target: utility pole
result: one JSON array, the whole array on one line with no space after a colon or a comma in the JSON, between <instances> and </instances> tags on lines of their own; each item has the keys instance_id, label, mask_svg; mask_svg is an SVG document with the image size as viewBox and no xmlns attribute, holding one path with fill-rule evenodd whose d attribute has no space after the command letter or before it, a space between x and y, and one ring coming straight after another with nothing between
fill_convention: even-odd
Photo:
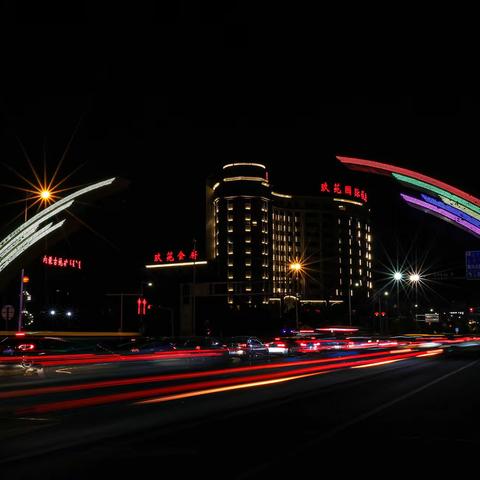
<instances>
[{"instance_id":1,"label":"utility pole","mask_svg":"<svg viewBox=\"0 0 480 480\"><path fill-rule=\"evenodd\" d=\"M140 296L140 294L138 293L120 293L116 294L104 294L107 296L115 296L120 297L120 325L119 332L123 332L123 326L124 320L123 320L124 300L124 296Z\"/></svg>"},{"instance_id":2,"label":"utility pole","mask_svg":"<svg viewBox=\"0 0 480 480\"><path fill-rule=\"evenodd\" d=\"M18 331L21 332L23 327L23 312L24 290L24 268L22 268L21 273L20 291L19 304L18 327ZM28 195L27 193L25 198L24 217L24 221L26 224L28 216Z\"/></svg>"}]
</instances>

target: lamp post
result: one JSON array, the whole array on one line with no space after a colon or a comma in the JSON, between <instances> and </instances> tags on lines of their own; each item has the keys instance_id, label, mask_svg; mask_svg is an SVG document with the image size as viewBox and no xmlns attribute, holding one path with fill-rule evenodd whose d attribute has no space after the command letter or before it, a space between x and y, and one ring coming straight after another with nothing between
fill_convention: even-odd
<instances>
[{"instance_id":1,"label":"lamp post","mask_svg":"<svg viewBox=\"0 0 480 480\"><path fill-rule=\"evenodd\" d=\"M350 285L348 287L348 299L349 317L349 324L351 327L352 323L352 318L351 320L352 312L351 303L352 289ZM356 287L360 286L359 285L358 281L357 283L356 281L353 286Z\"/></svg>"},{"instance_id":2,"label":"lamp post","mask_svg":"<svg viewBox=\"0 0 480 480\"><path fill-rule=\"evenodd\" d=\"M413 273L409 275L409 279L412 284L414 284L415 290L415 302L417 305L418 301L418 284L420 283L421 279L421 278L420 274L416 273Z\"/></svg>"},{"instance_id":3,"label":"lamp post","mask_svg":"<svg viewBox=\"0 0 480 480\"><path fill-rule=\"evenodd\" d=\"M144 285L148 286L149 287L153 287L153 282L149 281L141 281L140 288L141 295L143 298L144 292Z\"/></svg>"},{"instance_id":4,"label":"lamp post","mask_svg":"<svg viewBox=\"0 0 480 480\"><path fill-rule=\"evenodd\" d=\"M303 265L300 260L295 259L294 261L290 262L289 266L290 272L294 275L295 279L295 288L296 290L295 295L296 299L295 306L296 326L296 330L299 331L299 313L298 309L299 297L299 276L303 271Z\"/></svg>"},{"instance_id":5,"label":"lamp post","mask_svg":"<svg viewBox=\"0 0 480 480\"><path fill-rule=\"evenodd\" d=\"M396 284L397 298L397 316L400 317L400 313L399 294L399 285L403 278L403 274L400 272L395 272L393 276L394 280Z\"/></svg>"}]
</instances>

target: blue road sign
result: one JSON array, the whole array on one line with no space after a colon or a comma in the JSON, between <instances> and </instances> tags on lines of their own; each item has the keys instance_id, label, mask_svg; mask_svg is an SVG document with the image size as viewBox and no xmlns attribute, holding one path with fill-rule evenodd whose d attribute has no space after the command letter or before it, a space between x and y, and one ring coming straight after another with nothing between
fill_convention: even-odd
<instances>
[{"instance_id":1,"label":"blue road sign","mask_svg":"<svg viewBox=\"0 0 480 480\"><path fill-rule=\"evenodd\" d=\"M480 251L465 251L466 271L466 279L471 280L480 279Z\"/></svg>"}]
</instances>

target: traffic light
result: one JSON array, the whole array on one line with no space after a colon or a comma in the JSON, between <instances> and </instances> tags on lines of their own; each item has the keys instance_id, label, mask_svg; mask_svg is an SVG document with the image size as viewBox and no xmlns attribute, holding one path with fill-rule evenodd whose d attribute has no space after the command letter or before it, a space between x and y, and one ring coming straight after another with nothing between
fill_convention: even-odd
<instances>
[{"instance_id":1,"label":"traffic light","mask_svg":"<svg viewBox=\"0 0 480 480\"><path fill-rule=\"evenodd\" d=\"M22 280L24 284L29 283L30 279L27 275L24 275Z\"/></svg>"}]
</instances>

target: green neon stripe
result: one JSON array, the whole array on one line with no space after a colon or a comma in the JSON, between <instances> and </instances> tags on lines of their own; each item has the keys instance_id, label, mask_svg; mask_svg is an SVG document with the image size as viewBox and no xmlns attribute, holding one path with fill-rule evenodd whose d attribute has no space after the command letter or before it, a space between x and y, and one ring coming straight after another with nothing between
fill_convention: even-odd
<instances>
[{"instance_id":1,"label":"green neon stripe","mask_svg":"<svg viewBox=\"0 0 480 480\"><path fill-rule=\"evenodd\" d=\"M447 198L462 205L471 210L479 214L480 214L480 208L472 203L449 192L445 190L432 185L422 181L400 174L392 173L393 176L398 180L402 182L414 185L421 188L435 193L439 195Z\"/></svg>"},{"instance_id":2,"label":"green neon stripe","mask_svg":"<svg viewBox=\"0 0 480 480\"><path fill-rule=\"evenodd\" d=\"M456 202L449 199L443 196L441 196L441 200L445 203L455 208L480 221L480 215L469 208L466 207L462 205L460 205Z\"/></svg>"}]
</instances>

